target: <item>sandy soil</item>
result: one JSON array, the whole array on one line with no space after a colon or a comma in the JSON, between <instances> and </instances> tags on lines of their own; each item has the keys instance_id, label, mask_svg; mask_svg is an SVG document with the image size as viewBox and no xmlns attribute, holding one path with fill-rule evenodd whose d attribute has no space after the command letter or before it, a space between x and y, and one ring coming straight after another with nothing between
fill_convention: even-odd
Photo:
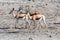
<instances>
[{"instance_id":1,"label":"sandy soil","mask_svg":"<svg viewBox=\"0 0 60 40\"><path fill-rule=\"evenodd\" d=\"M39 0L41 1L29 2L25 2L23 3L22 1L18 1L18 3L14 2L15 3L11 2L13 3L9 2L11 3L7 2L9 3L4 2L0 2L0 40L60 40L60 24L52 24L55 22L60 22L60 6L59 1L54 0L56 1L47 0L45 1ZM46 16L46 21L48 26L47 27L46 29L45 26L42 21L42 26L36 22L37 26L37 28L33 29L34 30L22 29L8 29L10 27L15 27L16 20L11 13L10 15L9 13L13 7L14 8L16 9L14 10L19 10L17 9L21 6L19 5L23 5L23 8L26 4L34 5L33 6L33 7L39 10L40 11L42 11L40 12ZM16 24L18 28L25 27L26 23L25 24L25 20L21 20L21 19L17 21L20 21ZM4 29L5 27L6 29ZM32 27L33 27L33 26L32 25Z\"/></svg>"}]
</instances>

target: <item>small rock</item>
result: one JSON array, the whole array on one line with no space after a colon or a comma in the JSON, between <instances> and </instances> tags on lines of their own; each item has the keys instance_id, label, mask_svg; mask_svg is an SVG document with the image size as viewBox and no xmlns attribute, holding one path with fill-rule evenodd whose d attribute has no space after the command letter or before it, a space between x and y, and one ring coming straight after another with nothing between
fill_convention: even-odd
<instances>
[{"instance_id":1,"label":"small rock","mask_svg":"<svg viewBox=\"0 0 60 40\"><path fill-rule=\"evenodd\" d=\"M53 36L49 35L50 38Z\"/></svg>"},{"instance_id":2,"label":"small rock","mask_svg":"<svg viewBox=\"0 0 60 40\"><path fill-rule=\"evenodd\" d=\"M29 38L29 40L34 40L31 38Z\"/></svg>"}]
</instances>

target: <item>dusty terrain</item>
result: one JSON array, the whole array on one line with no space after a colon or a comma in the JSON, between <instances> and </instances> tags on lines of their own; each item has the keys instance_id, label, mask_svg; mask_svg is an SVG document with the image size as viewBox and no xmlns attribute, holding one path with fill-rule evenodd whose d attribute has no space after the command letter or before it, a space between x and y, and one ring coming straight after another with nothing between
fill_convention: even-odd
<instances>
[{"instance_id":1,"label":"dusty terrain","mask_svg":"<svg viewBox=\"0 0 60 40\"><path fill-rule=\"evenodd\" d=\"M60 0L39 0L37 1L37 0L35 0L35 2L33 2L31 1L29 2L29 1L22 2L21 0L20 1L19 0L17 2L4 2L0 0L0 40L60 40ZM48 25L47 28L44 28L45 26L43 22L41 22L42 23L42 26L40 24L38 24L38 22L35 23L38 25L37 28L33 29L33 31L32 30L28 30L28 29L8 29L9 27L15 27L16 19L15 19L12 14L9 14L10 11L11 11L12 8L15 8L15 10L18 10L19 7L20 7L20 5L23 5L23 8L26 4L33 5L35 9L35 8L38 9L43 14L46 16L46 22L47 22L47 24ZM18 21L20 21L16 24L18 28L25 27L26 23L25 20L19 19ZM54 24L54 23L59 23L59 24ZM41 28L41 27L43 27ZM48 30L48 31L47 30ZM13 32L13 33L12 33Z\"/></svg>"}]
</instances>

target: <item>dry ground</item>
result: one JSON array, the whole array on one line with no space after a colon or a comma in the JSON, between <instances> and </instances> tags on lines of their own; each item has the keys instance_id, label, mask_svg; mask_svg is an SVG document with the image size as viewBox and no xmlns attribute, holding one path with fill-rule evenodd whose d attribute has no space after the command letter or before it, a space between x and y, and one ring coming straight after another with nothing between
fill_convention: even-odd
<instances>
[{"instance_id":1,"label":"dry ground","mask_svg":"<svg viewBox=\"0 0 60 40\"><path fill-rule=\"evenodd\" d=\"M7 2L9 3L4 2L0 2L0 29L1 27L0 32L0 40L60 40L60 24L52 24L55 22L60 22L60 4L58 0L53 1L49 0L46 1L42 0L44 1L41 0L40 1L32 2L27 2L23 3L24 2L13 3L9 2L11 3ZM47 28L48 31L44 31L47 29L45 28L43 28L45 27L43 23L42 21L42 25L43 27L42 28L36 28L33 33L32 29L30 32L28 29L1 29L4 28L15 27L15 24L16 20L10 13L9 15L10 10L14 7L17 11L18 9L22 3L23 5L24 7L27 3L28 4L32 5L40 11L42 11L40 12L46 16L46 21L48 25ZM21 28L19 27L25 27L25 22L23 19L21 22L21 18L19 21L18 19L19 23L17 23L17 27ZM7 33L9 32L13 32L13 33ZM14 32L15 30L17 33ZM38 5L38 6L35 5L39 4ZM36 23L37 25L39 24L37 23ZM41 27L41 25L39 26L40 27ZM47 5L46 6L46 4L47 4Z\"/></svg>"}]
</instances>

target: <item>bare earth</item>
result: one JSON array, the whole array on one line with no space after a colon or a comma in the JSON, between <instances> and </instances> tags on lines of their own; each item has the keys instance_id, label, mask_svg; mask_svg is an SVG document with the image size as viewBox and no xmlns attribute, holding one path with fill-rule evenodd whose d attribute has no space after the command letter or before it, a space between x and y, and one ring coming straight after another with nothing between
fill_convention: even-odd
<instances>
[{"instance_id":1,"label":"bare earth","mask_svg":"<svg viewBox=\"0 0 60 40\"><path fill-rule=\"evenodd\" d=\"M22 1L12 2L1 2L0 0L0 40L60 40L60 24L52 24L56 22L56 23L60 23L60 1L58 0L53 1L55 0L51 1L53 0L49 0L43 1L45 0L41 1L43 0L37 1L35 0L35 2L29 2L27 1L23 3ZM14 10L19 10L17 9L21 6L19 5L23 5L23 8L26 4L33 5L33 7L39 10L40 12L46 16L46 21L48 26L47 27L46 29L45 26L43 22L41 22L42 26L39 24L37 23L39 22L36 22L37 26L36 28L32 30L25 29L2 29L5 28L13 27L14 28L15 26L16 20L11 13L10 15L9 13L13 7L14 8L16 9ZM26 23L25 20L20 19L17 21L19 21L16 25L18 28L25 27ZM27 25L28 25L28 24L27 23ZM33 26L32 25L32 27L33 27Z\"/></svg>"}]
</instances>

